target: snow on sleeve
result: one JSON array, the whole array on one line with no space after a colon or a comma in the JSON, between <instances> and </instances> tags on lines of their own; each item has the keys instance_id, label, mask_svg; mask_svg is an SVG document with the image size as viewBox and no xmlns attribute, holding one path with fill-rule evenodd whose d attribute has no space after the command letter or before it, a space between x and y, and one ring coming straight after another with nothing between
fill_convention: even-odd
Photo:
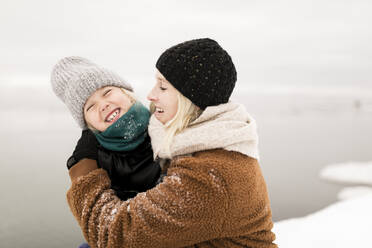
<instances>
[{"instance_id":1,"label":"snow on sleeve","mask_svg":"<svg viewBox=\"0 0 372 248\"><path fill-rule=\"evenodd\" d=\"M275 223L273 230L277 237L276 242L280 248L315 248L313 247L321 248L338 247L336 248L363 247L371 247L372 228L370 228L372 217L372 194L368 194L361 197L353 198L346 201L342 201L331 205L324 209L313 214L300 218L286 220Z\"/></svg>"},{"instance_id":2,"label":"snow on sleeve","mask_svg":"<svg viewBox=\"0 0 372 248\"><path fill-rule=\"evenodd\" d=\"M329 165L324 168L320 171L320 178L321 178L327 181L341 183L355 184L370 185L372 186L372 162L349 162L347 163L335 164Z\"/></svg>"}]
</instances>

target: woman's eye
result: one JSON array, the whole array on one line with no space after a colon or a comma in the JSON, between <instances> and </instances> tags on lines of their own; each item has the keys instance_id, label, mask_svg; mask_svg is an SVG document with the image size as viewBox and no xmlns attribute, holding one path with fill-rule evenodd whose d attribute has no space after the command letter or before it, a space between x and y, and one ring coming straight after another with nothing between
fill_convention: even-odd
<instances>
[{"instance_id":1,"label":"woman's eye","mask_svg":"<svg viewBox=\"0 0 372 248\"><path fill-rule=\"evenodd\" d=\"M159 88L163 91L167 89L168 88L161 87Z\"/></svg>"}]
</instances>

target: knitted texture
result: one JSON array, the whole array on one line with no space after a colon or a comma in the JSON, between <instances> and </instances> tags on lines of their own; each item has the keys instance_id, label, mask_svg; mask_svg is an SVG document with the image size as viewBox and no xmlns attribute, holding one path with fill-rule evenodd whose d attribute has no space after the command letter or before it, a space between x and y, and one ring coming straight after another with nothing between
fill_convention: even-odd
<instances>
[{"instance_id":1,"label":"knitted texture","mask_svg":"<svg viewBox=\"0 0 372 248\"><path fill-rule=\"evenodd\" d=\"M111 151L131 151L133 150L143 143L147 135L147 129L150 117L150 113L148 109L139 102L137 102L132 105L132 107L112 125L107 128L104 132L94 133L99 143L105 148Z\"/></svg>"},{"instance_id":2,"label":"knitted texture","mask_svg":"<svg viewBox=\"0 0 372 248\"><path fill-rule=\"evenodd\" d=\"M206 38L187 41L174 46L166 50L159 58L155 66L171 84L186 97L203 110L207 107L217 105L228 102L235 85L237 78L236 70L231 58L227 52L214 40Z\"/></svg>"},{"instance_id":3,"label":"knitted texture","mask_svg":"<svg viewBox=\"0 0 372 248\"><path fill-rule=\"evenodd\" d=\"M256 121L250 116L243 105L232 102L228 103L209 107L202 113L200 117L195 120L185 129L178 133L174 136L169 150L164 147L164 138L166 135L166 127L154 116L151 117L148 129L154 153L154 158L171 158L181 155L191 154L198 151L209 150L218 148L222 148L226 150L238 152L259 160L258 141L258 137Z\"/></svg>"},{"instance_id":4,"label":"knitted texture","mask_svg":"<svg viewBox=\"0 0 372 248\"><path fill-rule=\"evenodd\" d=\"M88 129L84 117L83 109L86 101L96 90L106 86L115 86L124 88L133 92L131 85L115 73L102 67L101 67L82 57L73 56L61 59L53 68L51 76L51 82L54 93L64 102L74 118L82 129Z\"/></svg>"}]
</instances>

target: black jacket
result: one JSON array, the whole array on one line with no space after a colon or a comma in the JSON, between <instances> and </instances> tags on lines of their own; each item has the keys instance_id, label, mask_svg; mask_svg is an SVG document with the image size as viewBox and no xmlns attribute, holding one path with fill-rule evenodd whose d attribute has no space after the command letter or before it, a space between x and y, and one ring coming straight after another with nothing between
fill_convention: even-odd
<instances>
[{"instance_id":1,"label":"black jacket","mask_svg":"<svg viewBox=\"0 0 372 248\"><path fill-rule=\"evenodd\" d=\"M122 200L126 200L135 196L140 192L143 192L154 187L158 183L160 182L160 177L161 169L159 163L153 160L153 152L149 135L146 133L145 141L132 151L122 152L117 152L105 149L100 145L98 149L98 166L106 170L111 180L111 188L114 189L118 197Z\"/></svg>"}]
</instances>

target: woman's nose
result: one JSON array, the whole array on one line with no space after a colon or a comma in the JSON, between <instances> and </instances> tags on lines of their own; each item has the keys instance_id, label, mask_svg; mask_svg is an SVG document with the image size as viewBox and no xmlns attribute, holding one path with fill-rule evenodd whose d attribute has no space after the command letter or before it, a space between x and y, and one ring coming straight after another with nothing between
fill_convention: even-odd
<instances>
[{"instance_id":1,"label":"woman's nose","mask_svg":"<svg viewBox=\"0 0 372 248\"><path fill-rule=\"evenodd\" d=\"M154 94L154 89L152 89L147 96L147 98L149 101L153 101L152 102L157 100L156 94Z\"/></svg>"}]
</instances>

